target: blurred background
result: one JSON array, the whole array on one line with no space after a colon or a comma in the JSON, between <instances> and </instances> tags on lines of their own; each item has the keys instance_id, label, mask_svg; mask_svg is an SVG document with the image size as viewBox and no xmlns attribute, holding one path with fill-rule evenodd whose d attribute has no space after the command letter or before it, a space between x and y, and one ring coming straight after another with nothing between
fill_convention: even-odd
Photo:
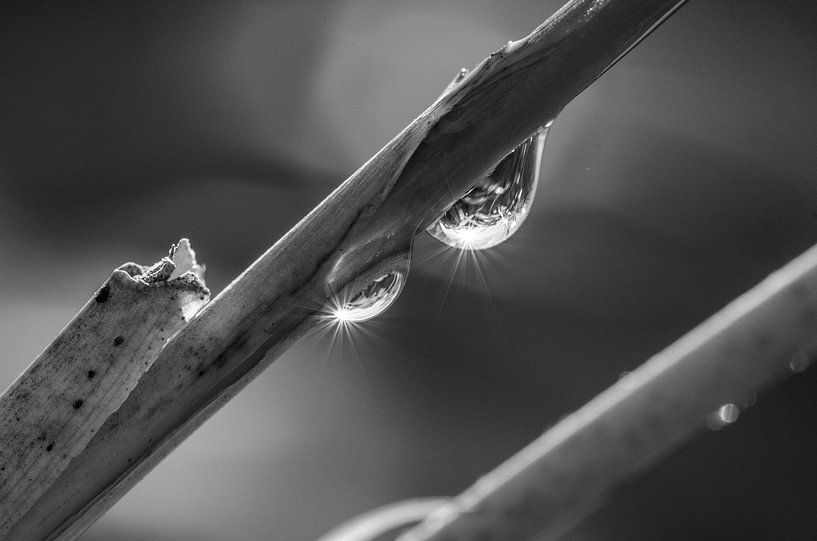
<instances>
[{"instance_id":1,"label":"blurred background","mask_svg":"<svg viewBox=\"0 0 817 541\"><path fill-rule=\"evenodd\" d=\"M716 0L690 3L563 111L549 134L537 200L527 224L507 243L477 257L460 257L425 236L418 239L408 286L392 310L351 335L333 341L327 332L312 332L199 430L87 532L83 540L311 540L357 514L402 498L456 494L556 422L817 240L817 92L817 3ZM181 236L190 236L215 294L429 104L462 66L470 67L505 42L525 35L560 6L560 1L292 1L3 4L0 15L0 385L4 388L34 359L116 266L126 261L154 262ZM769 391L731 427L701 434L611 496L606 505L567 537L572 540L635 539L812 539L817 533L816 369Z\"/></svg>"}]
</instances>

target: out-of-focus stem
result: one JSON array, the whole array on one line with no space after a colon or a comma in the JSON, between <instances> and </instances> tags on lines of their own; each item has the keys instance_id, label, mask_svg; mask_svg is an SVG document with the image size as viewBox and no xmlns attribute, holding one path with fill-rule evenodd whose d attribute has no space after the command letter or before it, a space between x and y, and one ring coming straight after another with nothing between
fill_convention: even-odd
<instances>
[{"instance_id":1,"label":"out-of-focus stem","mask_svg":"<svg viewBox=\"0 0 817 541\"><path fill-rule=\"evenodd\" d=\"M815 358L817 339L817 247L813 248L774 274L565 419L413 529L398 541L525 540L539 533L538 539L551 539L583 517L584 513L617 483L648 466L674 446L705 425L706 418L726 403L742 407L753 404L756 393L797 371L803 370Z\"/></svg>"}]
</instances>

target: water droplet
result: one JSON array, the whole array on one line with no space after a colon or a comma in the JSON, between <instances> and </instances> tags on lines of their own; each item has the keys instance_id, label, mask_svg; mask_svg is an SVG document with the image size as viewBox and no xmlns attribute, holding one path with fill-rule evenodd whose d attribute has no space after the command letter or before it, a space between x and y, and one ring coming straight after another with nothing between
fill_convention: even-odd
<instances>
[{"instance_id":1,"label":"water droplet","mask_svg":"<svg viewBox=\"0 0 817 541\"><path fill-rule=\"evenodd\" d=\"M739 407L734 404L729 403L722 406L718 409L717 414L719 420L725 424L730 424L734 422L738 419L740 411Z\"/></svg>"},{"instance_id":2,"label":"water droplet","mask_svg":"<svg viewBox=\"0 0 817 541\"><path fill-rule=\"evenodd\" d=\"M713 430L718 430L737 421L740 413L740 408L736 405L732 403L727 403L722 406L707 418L707 426Z\"/></svg>"},{"instance_id":3,"label":"water droplet","mask_svg":"<svg viewBox=\"0 0 817 541\"><path fill-rule=\"evenodd\" d=\"M540 173L540 164L546 136L552 120L527 139L497 164L492 171L480 179L469 192L447 209L443 215L427 229L436 240L458 249L481 250L498 245L513 235L528 215L533 201Z\"/></svg>"},{"instance_id":4,"label":"water droplet","mask_svg":"<svg viewBox=\"0 0 817 541\"><path fill-rule=\"evenodd\" d=\"M335 300L331 313L336 320L344 322L359 322L371 319L379 315L391 306L397 298L402 290L406 279L406 273L400 270L392 270L378 276L360 288L353 287L349 295L342 294Z\"/></svg>"},{"instance_id":5,"label":"water droplet","mask_svg":"<svg viewBox=\"0 0 817 541\"><path fill-rule=\"evenodd\" d=\"M469 71L468 69L463 67L459 70L455 76L443 92L442 95L444 95L448 93L468 75Z\"/></svg>"},{"instance_id":6,"label":"water droplet","mask_svg":"<svg viewBox=\"0 0 817 541\"><path fill-rule=\"evenodd\" d=\"M757 400L757 394L754 392L749 392L743 400L739 403L740 409L746 409L756 404Z\"/></svg>"},{"instance_id":7,"label":"water droplet","mask_svg":"<svg viewBox=\"0 0 817 541\"><path fill-rule=\"evenodd\" d=\"M817 358L817 346L812 344L797 353L791 360L789 364L790 370L794 372L803 372L811 366Z\"/></svg>"}]
</instances>

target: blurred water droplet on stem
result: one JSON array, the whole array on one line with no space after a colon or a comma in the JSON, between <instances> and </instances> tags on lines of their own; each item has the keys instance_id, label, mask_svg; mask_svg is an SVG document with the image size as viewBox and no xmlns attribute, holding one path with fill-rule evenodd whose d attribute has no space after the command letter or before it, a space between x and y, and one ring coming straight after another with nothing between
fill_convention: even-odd
<instances>
[{"instance_id":1,"label":"blurred water droplet on stem","mask_svg":"<svg viewBox=\"0 0 817 541\"><path fill-rule=\"evenodd\" d=\"M743 401L739 403L740 408L745 410L745 409L754 405L757 401L757 394L754 392L749 392Z\"/></svg>"},{"instance_id":2,"label":"blurred water droplet on stem","mask_svg":"<svg viewBox=\"0 0 817 541\"><path fill-rule=\"evenodd\" d=\"M428 228L429 234L441 242L455 248L466 250L478 250L490 248L503 242L516 232L529 213L534 197L540 174L542 152L552 121L543 126L499 162L492 171L478 180L470 191L448 208L442 216Z\"/></svg>"},{"instance_id":3,"label":"blurred water droplet on stem","mask_svg":"<svg viewBox=\"0 0 817 541\"><path fill-rule=\"evenodd\" d=\"M736 404L728 403L722 406L707 418L707 426L712 430L719 430L725 426L733 423L739 419L740 409Z\"/></svg>"},{"instance_id":4,"label":"blurred water droplet on stem","mask_svg":"<svg viewBox=\"0 0 817 541\"><path fill-rule=\"evenodd\" d=\"M817 345L813 344L800 351L793 357L789 363L790 370L797 373L806 371L814 362L817 358Z\"/></svg>"}]
</instances>

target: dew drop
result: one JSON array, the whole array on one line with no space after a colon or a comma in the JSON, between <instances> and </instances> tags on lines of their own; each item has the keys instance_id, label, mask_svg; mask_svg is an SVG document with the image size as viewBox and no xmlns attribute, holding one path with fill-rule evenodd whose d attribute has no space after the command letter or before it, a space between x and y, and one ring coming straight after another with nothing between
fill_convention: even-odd
<instances>
[{"instance_id":1,"label":"dew drop","mask_svg":"<svg viewBox=\"0 0 817 541\"><path fill-rule=\"evenodd\" d=\"M749 392L743 400L739 403L740 409L745 409L752 406L756 404L757 400L757 394L754 392Z\"/></svg>"},{"instance_id":2,"label":"dew drop","mask_svg":"<svg viewBox=\"0 0 817 541\"><path fill-rule=\"evenodd\" d=\"M330 314L338 322L361 322L374 318L390 307L396 300L403 288L406 279L408 267L404 269L386 271L365 283L362 287L358 284L350 287L347 293L341 293L332 303Z\"/></svg>"},{"instance_id":3,"label":"dew drop","mask_svg":"<svg viewBox=\"0 0 817 541\"><path fill-rule=\"evenodd\" d=\"M503 242L513 235L528 215L533 201L540 173L541 158L547 133L553 121L543 126L499 162L492 171L483 177L460 199L447 209L443 215L428 228L429 234L440 242L455 248L466 250L480 250L490 248Z\"/></svg>"},{"instance_id":4,"label":"dew drop","mask_svg":"<svg viewBox=\"0 0 817 541\"><path fill-rule=\"evenodd\" d=\"M817 358L817 346L812 345L798 352L791 360L789 363L789 367L791 371L796 373L803 372L811 366Z\"/></svg>"},{"instance_id":5,"label":"dew drop","mask_svg":"<svg viewBox=\"0 0 817 541\"><path fill-rule=\"evenodd\" d=\"M798 355L790 362L789 367L791 371L796 372L802 372L806 370L811 363L811 360L807 357L803 355Z\"/></svg>"},{"instance_id":6,"label":"dew drop","mask_svg":"<svg viewBox=\"0 0 817 541\"><path fill-rule=\"evenodd\" d=\"M740 409L736 404L728 403L721 406L721 407L708 417L707 422L708 427L713 430L718 430L737 421L740 413Z\"/></svg>"}]
</instances>

